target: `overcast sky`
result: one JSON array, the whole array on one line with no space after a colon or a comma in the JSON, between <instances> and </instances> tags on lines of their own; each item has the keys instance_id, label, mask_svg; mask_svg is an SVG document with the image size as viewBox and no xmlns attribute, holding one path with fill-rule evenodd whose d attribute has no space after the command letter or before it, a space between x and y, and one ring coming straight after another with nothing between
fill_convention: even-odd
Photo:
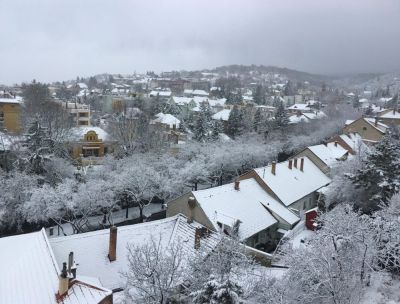
<instances>
[{"instance_id":1,"label":"overcast sky","mask_svg":"<svg viewBox=\"0 0 400 304\"><path fill-rule=\"evenodd\" d=\"M143 72L147 70L164 71L169 70L209 68L229 64L258 64L273 65L326 74L341 73L388 71L400 69L400 0L394 0L142 0L0 0L0 83L7 84L35 79L42 81L64 80L106 72L123 73Z\"/></svg>"}]
</instances>

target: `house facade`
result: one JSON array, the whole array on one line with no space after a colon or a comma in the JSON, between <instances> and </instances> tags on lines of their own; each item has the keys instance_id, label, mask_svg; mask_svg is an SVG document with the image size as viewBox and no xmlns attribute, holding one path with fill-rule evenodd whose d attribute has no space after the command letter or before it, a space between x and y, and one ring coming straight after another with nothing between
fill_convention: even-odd
<instances>
[{"instance_id":1,"label":"house facade","mask_svg":"<svg viewBox=\"0 0 400 304\"><path fill-rule=\"evenodd\" d=\"M269 252L275 249L278 242L285 232L293 228L300 220L299 216L284 206L265 191L255 179L250 178L245 180L239 181L221 186L203 190L189 192L168 203L167 216L173 216L181 213L194 220L202 224L212 231L218 231L224 234L232 236L237 235L242 242L251 247L264 251Z\"/></svg>"},{"instance_id":2,"label":"house facade","mask_svg":"<svg viewBox=\"0 0 400 304\"><path fill-rule=\"evenodd\" d=\"M68 149L72 158L76 159L81 158L100 158L109 153L113 152L116 141L112 140L106 131L98 127L82 127L71 128L71 133L69 139L67 143Z\"/></svg>"},{"instance_id":3,"label":"house facade","mask_svg":"<svg viewBox=\"0 0 400 304\"><path fill-rule=\"evenodd\" d=\"M15 133L17 134L21 132L21 101L16 98L0 98L0 131L5 131L11 133Z\"/></svg>"},{"instance_id":4,"label":"house facade","mask_svg":"<svg viewBox=\"0 0 400 304\"><path fill-rule=\"evenodd\" d=\"M343 133L347 134L354 133L358 133L361 137L365 143L369 143L372 144L377 142L381 140L384 135L389 127L386 125L378 121L378 119L368 118L363 117L356 120L350 120L346 121L345 126L343 129Z\"/></svg>"}]
</instances>

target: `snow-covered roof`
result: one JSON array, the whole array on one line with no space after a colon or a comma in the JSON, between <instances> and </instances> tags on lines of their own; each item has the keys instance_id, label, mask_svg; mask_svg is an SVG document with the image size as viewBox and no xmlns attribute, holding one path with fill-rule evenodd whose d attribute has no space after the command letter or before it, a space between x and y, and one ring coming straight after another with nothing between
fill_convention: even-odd
<instances>
[{"instance_id":1,"label":"snow-covered roof","mask_svg":"<svg viewBox=\"0 0 400 304\"><path fill-rule=\"evenodd\" d=\"M80 127L75 127L70 129L69 135L69 139L71 140L80 141L78 140L83 140L85 134L86 134L90 131L94 131L102 141L106 141L111 139L108 133L103 129L99 127L89 126L78 126Z\"/></svg>"},{"instance_id":2,"label":"snow-covered roof","mask_svg":"<svg viewBox=\"0 0 400 304\"><path fill-rule=\"evenodd\" d=\"M309 194L330 183L331 181L308 157L304 157L304 164L303 171L300 170L300 157L297 162L297 168L295 168L293 164L292 169L288 169L288 161L282 162L276 164L275 175L271 173L271 165L264 167L254 169L255 173L260 177L280 200L284 204L288 206Z\"/></svg>"},{"instance_id":3,"label":"snow-covered roof","mask_svg":"<svg viewBox=\"0 0 400 304\"><path fill-rule=\"evenodd\" d=\"M362 137L357 133L351 133L347 134L344 134L340 135L340 137L351 149L357 153L361 151L358 150L363 149L368 149L368 148L364 143Z\"/></svg>"},{"instance_id":4,"label":"snow-covered roof","mask_svg":"<svg viewBox=\"0 0 400 304\"><path fill-rule=\"evenodd\" d=\"M20 104L22 102L21 98L0 98L0 103L5 103L16 104Z\"/></svg>"},{"instance_id":5,"label":"snow-covered roof","mask_svg":"<svg viewBox=\"0 0 400 304\"><path fill-rule=\"evenodd\" d=\"M0 303L55 303L55 295L58 290L58 276L59 270L57 266L53 261L51 250L49 249L45 232L41 231L32 233L0 238L0 259L2 274L0 277ZM63 256L64 260L68 256Z\"/></svg>"},{"instance_id":6,"label":"snow-covered roof","mask_svg":"<svg viewBox=\"0 0 400 304\"><path fill-rule=\"evenodd\" d=\"M226 102L226 98L223 98L219 99L208 99L208 100L210 107L215 107L217 106L222 107L224 106Z\"/></svg>"},{"instance_id":7,"label":"snow-covered roof","mask_svg":"<svg viewBox=\"0 0 400 304\"><path fill-rule=\"evenodd\" d=\"M308 121L309 123L309 119L305 116L303 114L301 115L294 114L294 115L289 116L289 124L295 124L303 122L307 123Z\"/></svg>"},{"instance_id":8,"label":"snow-covered roof","mask_svg":"<svg viewBox=\"0 0 400 304\"><path fill-rule=\"evenodd\" d=\"M78 83L76 84L80 87L79 88L83 89L87 89L88 87L86 84L81 82L82 83Z\"/></svg>"},{"instance_id":9,"label":"snow-covered roof","mask_svg":"<svg viewBox=\"0 0 400 304\"><path fill-rule=\"evenodd\" d=\"M378 121L376 123L376 119L374 118L361 118L363 119L367 122L372 126L383 133L385 133L388 128L389 130L389 126Z\"/></svg>"},{"instance_id":10,"label":"snow-covered roof","mask_svg":"<svg viewBox=\"0 0 400 304\"><path fill-rule=\"evenodd\" d=\"M150 92L149 96L152 97L156 97L158 95L161 97L170 97L172 93L171 91L163 90L154 90Z\"/></svg>"},{"instance_id":11,"label":"snow-covered roof","mask_svg":"<svg viewBox=\"0 0 400 304\"><path fill-rule=\"evenodd\" d=\"M220 120L227 121L229 118L229 114L230 116L231 109L224 109L220 111L213 115L212 118L215 120Z\"/></svg>"},{"instance_id":12,"label":"snow-covered roof","mask_svg":"<svg viewBox=\"0 0 400 304\"><path fill-rule=\"evenodd\" d=\"M0 267L2 271L0 278L0 303L32 303L51 304L62 303L67 304L78 303L91 304L98 303L112 292L99 286L88 285L84 280L79 280L72 281L72 285L68 292L62 299L62 301L57 301L56 296L58 289L59 280L58 276L60 271L55 259L44 229L40 231L26 234L0 238ZM61 258L60 265L67 260L69 252L66 252Z\"/></svg>"},{"instance_id":13,"label":"snow-covered roof","mask_svg":"<svg viewBox=\"0 0 400 304\"><path fill-rule=\"evenodd\" d=\"M316 112L306 113L302 113L305 117L311 120L315 119L319 119L324 118L327 116L324 112L320 111L314 111Z\"/></svg>"},{"instance_id":14,"label":"snow-covered roof","mask_svg":"<svg viewBox=\"0 0 400 304\"><path fill-rule=\"evenodd\" d=\"M295 104L293 105L289 107L288 106L288 110L295 110L306 111L310 111L311 109L308 104Z\"/></svg>"},{"instance_id":15,"label":"snow-covered roof","mask_svg":"<svg viewBox=\"0 0 400 304\"><path fill-rule=\"evenodd\" d=\"M176 96L172 97L173 101L178 105L186 105L190 103L193 99L194 98L188 97L179 97Z\"/></svg>"},{"instance_id":16,"label":"snow-covered roof","mask_svg":"<svg viewBox=\"0 0 400 304\"><path fill-rule=\"evenodd\" d=\"M375 118L369 118L363 117L356 120L346 120L345 125L346 126L348 126L361 119L382 133L385 133L386 131L389 127L385 124L382 123L378 121L376 122Z\"/></svg>"},{"instance_id":17,"label":"snow-covered roof","mask_svg":"<svg viewBox=\"0 0 400 304\"><path fill-rule=\"evenodd\" d=\"M196 90L185 89L184 92L184 94L190 94L194 96L208 96L209 94L209 93L203 90L195 89Z\"/></svg>"},{"instance_id":18,"label":"snow-covered roof","mask_svg":"<svg viewBox=\"0 0 400 304\"><path fill-rule=\"evenodd\" d=\"M348 153L349 152L340 145L341 144L336 144L333 142L329 143L325 144L327 145L322 144L320 145L309 146L308 149L327 165L329 167L333 165L338 161L343 160L343 159Z\"/></svg>"},{"instance_id":19,"label":"snow-covered roof","mask_svg":"<svg viewBox=\"0 0 400 304\"><path fill-rule=\"evenodd\" d=\"M400 112L395 110L391 110L379 116L381 118L398 119L400 119Z\"/></svg>"},{"instance_id":20,"label":"snow-covered roof","mask_svg":"<svg viewBox=\"0 0 400 304\"><path fill-rule=\"evenodd\" d=\"M60 266L68 252L73 251L75 259L79 266L78 271L81 275L94 277L98 277L102 285L111 289L124 287L126 281L120 273L127 270L128 264L127 253L128 255L127 245L141 245L149 241L153 238L157 243L159 239L162 246L167 246L172 242L181 242L187 259L195 252L194 243L195 228L202 226L197 223L188 223L187 218L181 215L177 215L166 219L140 224L118 227L117 246L117 259L111 263L108 258L109 234L109 229L55 238L50 239L50 243L57 261ZM204 248L212 248L219 242L219 236L213 232L209 237L201 240L201 246L207 246Z\"/></svg>"},{"instance_id":21,"label":"snow-covered roof","mask_svg":"<svg viewBox=\"0 0 400 304\"><path fill-rule=\"evenodd\" d=\"M169 125L170 128L173 128L173 124L174 126L175 124L176 128L179 128L180 122L181 121L174 116L170 114L166 114L159 112L161 113L159 113L155 115L157 118L153 120L152 119L152 123L158 123L165 124Z\"/></svg>"},{"instance_id":22,"label":"snow-covered roof","mask_svg":"<svg viewBox=\"0 0 400 304\"><path fill-rule=\"evenodd\" d=\"M244 240L278 222L278 221L270 212L266 210L266 206L274 212L292 224L298 221L298 217L286 208L279 202L271 196L259 185L254 178L240 181L239 190L234 189L234 183L227 184L222 186L192 192L196 200L209 219L217 230L220 228L218 223L226 225L232 228L238 220L240 221L239 230L239 235L240 239Z\"/></svg>"},{"instance_id":23,"label":"snow-covered roof","mask_svg":"<svg viewBox=\"0 0 400 304\"><path fill-rule=\"evenodd\" d=\"M256 105L255 108L260 108L273 111L276 109L275 107L266 105Z\"/></svg>"}]
</instances>

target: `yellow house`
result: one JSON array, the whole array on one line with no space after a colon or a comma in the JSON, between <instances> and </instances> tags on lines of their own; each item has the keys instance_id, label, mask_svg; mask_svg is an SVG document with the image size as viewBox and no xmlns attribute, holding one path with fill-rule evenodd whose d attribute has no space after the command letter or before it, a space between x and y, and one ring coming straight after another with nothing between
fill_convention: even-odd
<instances>
[{"instance_id":1,"label":"yellow house","mask_svg":"<svg viewBox=\"0 0 400 304\"><path fill-rule=\"evenodd\" d=\"M14 98L0 98L0 129L12 133L21 133L21 100Z\"/></svg>"},{"instance_id":2,"label":"yellow house","mask_svg":"<svg viewBox=\"0 0 400 304\"><path fill-rule=\"evenodd\" d=\"M107 154L113 152L114 146L116 141L111 140L110 136L106 131L99 127L84 127L80 127L72 128L70 134L68 142L68 147L71 157L75 159L82 158L97 158L102 157Z\"/></svg>"},{"instance_id":3,"label":"yellow house","mask_svg":"<svg viewBox=\"0 0 400 304\"><path fill-rule=\"evenodd\" d=\"M350 120L346 121L345 126L343 129L343 133L347 134L354 133L358 133L361 137L364 142L373 144L381 140L384 135L389 127L386 125L378 121L378 119L362 117L356 120Z\"/></svg>"}]
</instances>

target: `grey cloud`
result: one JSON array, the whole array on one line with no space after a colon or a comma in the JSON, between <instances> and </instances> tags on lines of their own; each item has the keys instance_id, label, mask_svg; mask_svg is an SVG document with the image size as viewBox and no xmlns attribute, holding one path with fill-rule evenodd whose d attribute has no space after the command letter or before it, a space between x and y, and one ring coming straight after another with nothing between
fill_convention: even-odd
<instances>
[{"instance_id":1,"label":"grey cloud","mask_svg":"<svg viewBox=\"0 0 400 304\"><path fill-rule=\"evenodd\" d=\"M134 71L207 68L227 64L260 64L284 66L317 73L341 73L400 70L398 55L400 51L400 2L396 0L323 0L168 0L133 1L125 0L107 1L103 0L67 1L41 0L0 0L0 56L1 64L0 83L10 83L30 80L34 78L43 81L61 80L103 72L130 73Z\"/></svg>"}]
</instances>

